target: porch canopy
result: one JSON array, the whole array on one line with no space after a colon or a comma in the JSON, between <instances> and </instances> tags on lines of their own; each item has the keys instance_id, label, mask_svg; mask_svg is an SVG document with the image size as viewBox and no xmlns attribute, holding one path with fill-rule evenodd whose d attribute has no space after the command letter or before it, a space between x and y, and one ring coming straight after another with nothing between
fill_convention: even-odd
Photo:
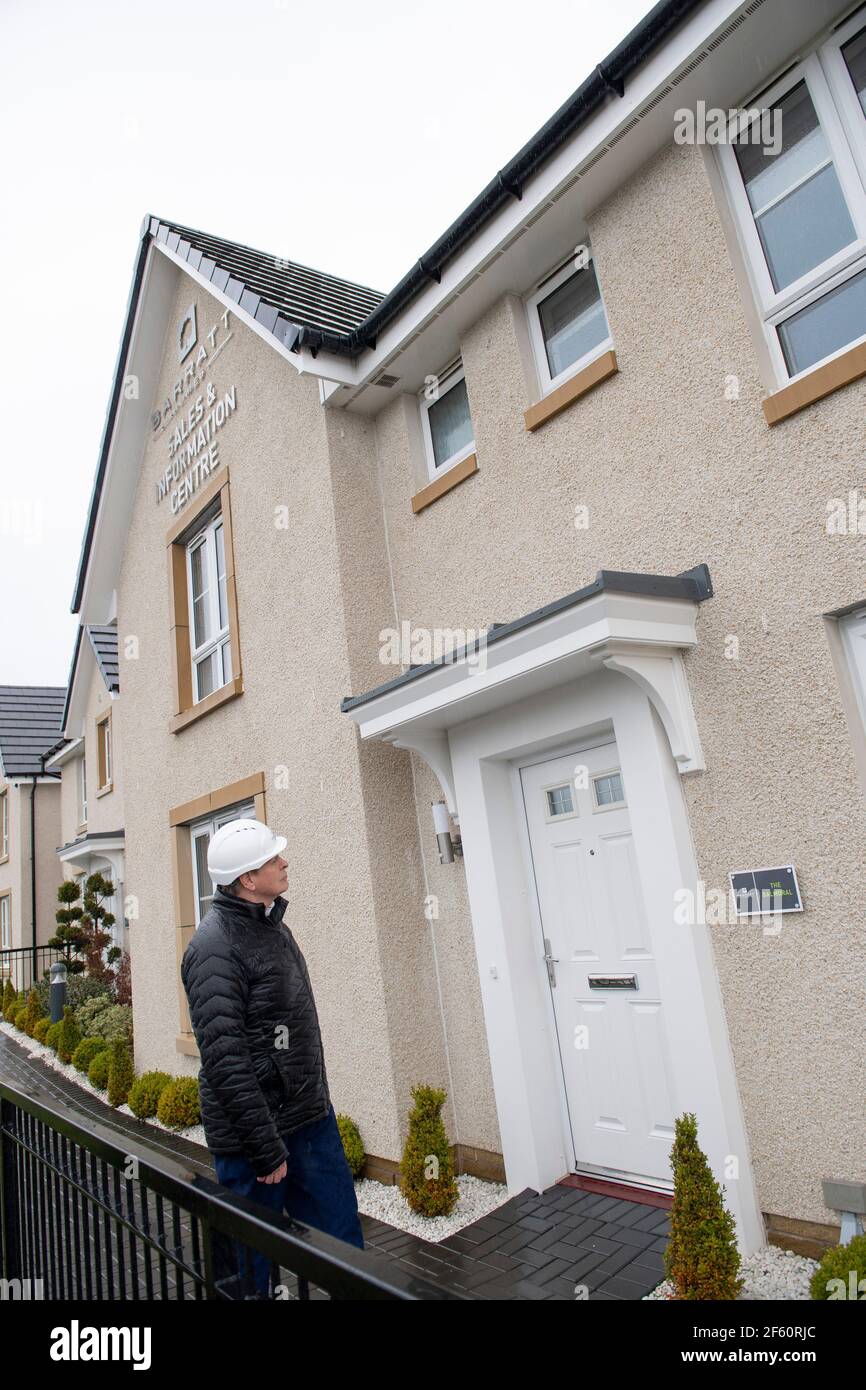
<instances>
[{"instance_id":1,"label":"porch canopy","mask_svg":"<svg viewBox=\"0 0 866 1390\"><path fill-rule=\"evenodd\" d=\"M358 726L362 739L375 738L418 751L440 780L450 814L459 822L448 736L451 727L598 670L600 666L623 673L639 685L660 715L679 773L700 771L704 765L681 653L697 645L696 624L698 605L713 593L708 567L702 564L675 576L600 570L594 582L511 622L493 625L475 641L407 671L360 695L343 698L341 708Z\"/></svg>"}]
</instances>

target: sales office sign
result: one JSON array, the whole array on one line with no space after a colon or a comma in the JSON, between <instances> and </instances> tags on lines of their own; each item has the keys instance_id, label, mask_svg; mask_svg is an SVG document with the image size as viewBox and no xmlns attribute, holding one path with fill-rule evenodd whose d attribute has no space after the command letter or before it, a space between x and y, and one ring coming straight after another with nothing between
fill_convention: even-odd
<instances>
[{"instance_id":1,"label":"sales office sign","mask_svg":"<svg viewBox=\"0 0 866 1390\"><path fill-rule=\"evenodd\" d=\"M180 320L177 332L178 357L181 363L187 362L182 377L175 383L161 410L155 410L151 418L155 437L164 432L168 438L168 465L157 481L157 504L169 495L171 511L176 514L221 463L218 434L235 412L237 401L236 385L221 391L209 377L215 361L232 336L229 309L225 311L199 343L196 306L193 302ZM194 395L198 387L204 388Z\"/></svg>"}]
</instances>

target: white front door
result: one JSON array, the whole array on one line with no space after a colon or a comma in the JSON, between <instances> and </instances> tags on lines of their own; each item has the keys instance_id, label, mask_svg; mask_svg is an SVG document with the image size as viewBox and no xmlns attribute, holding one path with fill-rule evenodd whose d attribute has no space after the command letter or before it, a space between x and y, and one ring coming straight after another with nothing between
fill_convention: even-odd
<instances>
[{"instance_id":1,"label":"white front door","mask_svg":"<svg viewBox=\"0 0 866 1390\"><path fill-rule=\"evenodd\" d=\"M612 742L520 768L520 776L540 920L539 963L551 996L577 1170L658 1186L672 1187L669 1153L674 1136L675 1096L665 1017L635 855L628 808L628 787L623 785L616 744Z\"/></svg>"}]
</instances>

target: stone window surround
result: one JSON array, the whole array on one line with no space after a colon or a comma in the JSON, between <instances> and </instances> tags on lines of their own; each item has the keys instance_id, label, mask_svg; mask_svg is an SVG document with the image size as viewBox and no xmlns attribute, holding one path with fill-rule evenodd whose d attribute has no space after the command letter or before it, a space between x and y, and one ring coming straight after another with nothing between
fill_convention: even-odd
<instances>
[{"instance_id":1,"label":"stone window surround","mask_svg":"<svg viewBox=\"0 0 866 1390\"><path fill-rule=\"evenodd\" d=\"M179 1031L175 1039L177 1052L194 1057L199 1056L189 1014L188 1003L180 974L182 957L196 929L191 838L189 832L190 823L239 802L254 800L256 818L266 825L265 786L265 772L258 772L238 781L206 793L190 801L171 808L169 812L174 914L176 929L176 957L179 1006Z\"/></svg>"},{"instance_id":2,"label":"stone window surround","mask_svg":"<svg viewBox=\"0 0 866 1390\"><path fill-rule=\"evenodd\" d=\"M113 787L113 765L114 761L112 703L104 713L97 716L95 720L97 748L97 781L96 796L100 797L112 791ZM104 755L101 729L103 725L107 725L106 735L108 740L109 758L112 768L112 773L107 781L103 781L104 771Z\"/></svg>"},{"instance_id":3,"label":"stone window surround","mask_svg":"<svg viewBox=\"0 0 866 1390\"><path fill-rule=\"evenodd\" d=\"M175 712L169 723L169 732L178 733L195 721L243 692L243 680L239 639L232 524L231 519L229 470L227 464L219 475L197 494L193 512L182 515L166 534L168 568L172 666ZM232 678L199 702L193 700L186 543L194 529L199 525L203 514L218 499L222 517L226 570L226 593L228 607Z\"/></svg>"}]
</instances>

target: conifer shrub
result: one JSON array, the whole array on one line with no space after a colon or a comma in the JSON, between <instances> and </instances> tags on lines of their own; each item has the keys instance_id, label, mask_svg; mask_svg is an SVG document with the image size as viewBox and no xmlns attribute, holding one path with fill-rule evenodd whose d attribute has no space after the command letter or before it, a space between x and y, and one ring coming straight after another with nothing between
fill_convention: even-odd
<instances>
[{"instance_id":1,"label":"conifer shrub","mask_svg":"<svg viewBox=\"0 0 866 1390\"><path fill-rule=\"evenodd\" d=\"M9 1020L16 1029L23 1032L27 1009L27 1005L26 1001L19 1001L13 1007Z\"/></svg>"},{"instance_id":2,"label":"conifer shrub","mask_svg":"<svg viewBox=\"0 0 866 1390\"><path fill-rule=\"evenodd\" d=\"M41 1005L37 989L32 987L28 994L21 1027L29 1036L33 1037L35 1025L46 1014Z\"/></svg>"},{"instance_id":3,"label":"conifer shrub","mask_svg":"<svg viewBox=\"0 0 866 1390\"><path fill-rule=\"evenodd\" d=\"M354 1177L358 1175L363 1167L366 1156L359 1130L355 1122L347 1114L337 1114L336 1119L345 1155L351 1172Z\"/></svg>"},{"instance_id":4,"label":"conifer shrub","mask_svg":"<svg viewBox=\"0 0 866 1390\"><path fill-rule=\"evenodd\" d=\"M89 1082L99 1090L106 1090L108 1083L108 1076L111 1059L111 1051L106 1047L98 1053L91 1063L87 1073Z\"/></svg>"},{"instance_id":5,"label":"conifer shrub","mask_svg":"<svg viewBox=\"0 0 866 1390\"><path fill-rule=\"evenodd\" d=\"M62 1021L50 1024L45 1036L45 1045L51 1048L56 1052L59 1046L59 1041L62 1028Z\"/></svg>"},{"instance_id":6,"label":"conifer shrub","mask_svg":"<svg viewBox=\"0 0 866 1390\"><path fill-rule=\"evenodd\" d=\"M722 1188L714 1179L705 1156L698 1144L696 1115L687 1113L675 1121L675 1139L670 1153L674 1179L674 1194L670 1217L670 1238L664 1254L665 1275L675 1286L675 1298L686 1300L735 1300L744 1284L738 1277L740 1261L732 1215L725 1208Z\"/></svg>"},{"instance_id":7,"label":"conifer shrub","mask_svg":"<svg viewBox=\"0 0 866 1390\"><path fill-rule=\"evenodd\" d=\"M10 977L8 977L5 982L3 991L1 1008L3 1014L4 1020L8 1021L9 1015L13 1007L18 1001L17 993Z\"/></svg>"},{"instance_id":8,"label":"conifer shrub","mask_svg":"<svg viewBox=\"0 0 866 1390\"><path fill-rule=\"evenodd\" d=\"M66 1063L71 1062L72 1056L81 1039L81 1033L75 1016L70 1006L66 1005L63 1012L63 1018L60 1022L60 1029L56 1048L58 1057L62 1061Z\"/></svg>"},{"instance_id":9,"label":"conifer shrub","mask_svg":"<svg viewBox=\"0 0 866 1390\"><path fill-rule=\"evenodd\" d=\"M420 1214L432 1217L450 1214L459 1196L441 1110L447 1095L445 1090L419 1084L410 1090L415 1104L409 1115L409 1127L401 1165L400 1189L412 1209Z\"/></svg>"},{"instance_id":10,"label":"conifer shrub","mask_svg":"<svg viewBox=\"0 0 866 1390\"><path fill-rule=\"evenodd\" d=\"M812 1300L829 1300L866 1299L866 1233L854 1236L847 1244L835 1246L824 1254L810 1281L810 1296Z\"/></svg>"},{"instance_id":11,"label":"conifer shrub","mask_svg":"<svg viewBox=\"0 0 866 1390\"><path fill-rule=\"evenodd\" d=\"M46 1042L46 1034L52 1025L49 1017L46 1016L39 1019L34 1028L32 1035L36 1041L44 1045Z\"/></svg>"},{"instance_id":12,"label":"conifer shrub","mask_svg":"<svg viewBox=\"0 0 866 1390\"><path fill-rule=\"evenodd\" d=\"M176 1077L162 1090L157 1107L157 1119L165 1126L175 1129L184 1129L200 1124L201 1119L198 1081L196 1077Z\"/></svg>"},{"instance_id":13,"label":"conifer shrub","mask_svg":"<svg viewBox=\"0 0 866 1390\"><path fill-rule=\"evenodd\" d=\"M98 1038L83 1038L79 1043L72 1056L72 1064L80 1072L87 1076L92 1061L106 1046L105 1040Z\"/></svg>"},{"instance_id":14,"label":"conifer shrub","mask_svg":"<svg viewBox=\"0 0 866 1390\"><path fill-rule=\"evenodd\" d=\"M169 1073L161 1071L149 1071L136 1078L129 1092L128 1103L131 1110L138 1118L145 1119L156 1116L160 1098L164 1089L173 1080Z\"/></svg>"},{"instance_id":15,"label":"conifer shrub","mask_svg":"<svg viewBox=\"0 0 866 1390\"><path fill-rule=\"evenodd\" d=\"M107 1080L109 1104L116 1107L126 1103L135 1078L133 1056L125 1037L113 1039L108 1048L110 1059Z\"/></svg>"}]
</instances>

